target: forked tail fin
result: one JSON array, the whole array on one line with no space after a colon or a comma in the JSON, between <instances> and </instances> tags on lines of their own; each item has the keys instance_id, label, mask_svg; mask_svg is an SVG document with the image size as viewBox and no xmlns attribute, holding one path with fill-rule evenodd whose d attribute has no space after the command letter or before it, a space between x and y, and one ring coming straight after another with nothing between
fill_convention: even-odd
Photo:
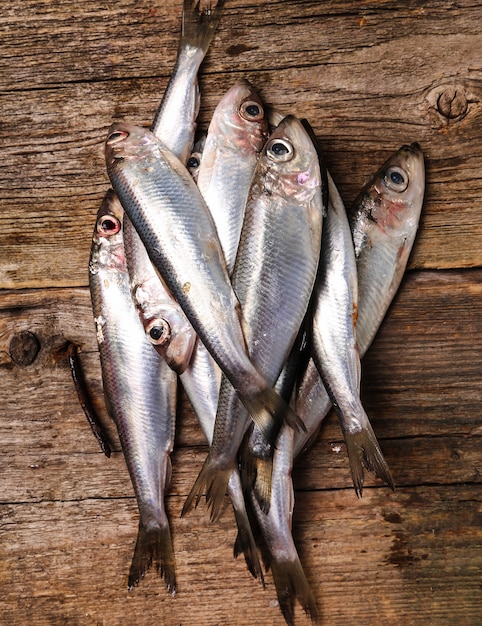
<instances>
[{"instance_id":1,"label":"forked tail fin","mask_svg":"<svg viewBox=\"0 0 482 626\"><path fill-rule=\"evenodd\" d=\"M157 524L147 527L140 522L137 539L128 579L128 586L129 590L138 585L154 561L160 575L164 579L167 590L174 596L176 588L175 560L169 525L167 523L163 525Z\"/></svg>"},{"instance_id":2,"label":"forked tail fin","mask_svg":"<svg viewBox=\"0 0 482 626\"><path fill-rule=\"evenodd\" d=\"M394 483L388 466L385 460L377 439L368 420L359 431L351 432L343 431L347 449L353 483L357 496L361 498L364 481L364 467L368 470L373 472L389 487L394 491Z\"/></svg>"},{"instance_id":3,"label":"forked tail fin","mask_svg":"<svg viewBox=\"0 0 482 626\"><path fill-rule=\"evenodd\" d=\"M294 626L294 611L295 599L299 602L305 612L311 619L313 623L318 623L318 614L315 600L299 559L299 558L292 560L279 560L273 559L271 562L271 568L273 576L280 608L286 623L290 626Z\"/></svg>"}]
</instances>

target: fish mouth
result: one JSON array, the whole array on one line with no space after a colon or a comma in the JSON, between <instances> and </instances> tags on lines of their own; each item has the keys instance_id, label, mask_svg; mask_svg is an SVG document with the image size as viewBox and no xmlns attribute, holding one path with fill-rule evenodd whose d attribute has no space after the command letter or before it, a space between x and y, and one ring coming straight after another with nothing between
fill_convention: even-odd
<instances>
[{"instance_id":1,"label":"fish mouth","mask_svg":"<svg viewBox=\"0 0 482 626\"><path fill-rule=\"evenodd\" d=\"M408 144L403 146L403 150L405 150L417 155L420 155L422 152L420 144L417 142L412 142L414 143Z\"/></svg>"}]
</instances>

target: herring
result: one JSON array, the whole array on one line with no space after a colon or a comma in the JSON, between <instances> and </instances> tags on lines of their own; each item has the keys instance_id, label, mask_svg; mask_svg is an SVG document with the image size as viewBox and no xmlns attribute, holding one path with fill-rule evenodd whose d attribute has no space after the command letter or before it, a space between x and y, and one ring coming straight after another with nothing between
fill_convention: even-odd
<instances>
[{"instance_id":1,"label":"herring","mask_svg":"<svg viewBox=\"0 0 482 626\"><path fill-rule=\"evenodd\" d=\"M169 484L171 473L170 453L173 447L176 404L176 375L159 356L148 341L131 296L122 235L122 212L113 192L106 195L96 220L89 265L89 282L101 364L104 392L109 413L116 425L138 505L140 516L138 535L128 579L130 589L139 583L154 560L170 594L176 591L175 560L170 531L164 504L164 494Z\"/></svg>"}]
</instances>

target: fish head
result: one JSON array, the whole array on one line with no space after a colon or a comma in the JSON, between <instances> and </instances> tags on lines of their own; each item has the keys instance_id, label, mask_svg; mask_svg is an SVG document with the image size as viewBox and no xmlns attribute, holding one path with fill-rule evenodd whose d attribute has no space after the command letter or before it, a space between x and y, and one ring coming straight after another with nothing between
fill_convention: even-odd
<instances>
[{"instance_id":1,"label":"fish head","mask_svg":"<svg viewBox=\"0 0 482 626\"><path fill-rule=\"evenodd\" d=\"M159 141L149 130L126 122L118 122L111 125L109 129L105 146L105 155L108 168L114 166L118 161L133 160L142 160L146 158L154 158L159 151Z\"/></svg>"},{"instance_id":2,"label":"fish head","mask_svg":"<svg viewBox=\"0 0 482 626\"><path fill-rule=\"evenodd\" d=\"M222 98L215 109L208 133L211 137L222 136L222 143L230 148L240 152L259 153L262 149L268 134L268 124L263 104L258 94L247 80L243 79L235 83Z\"/></svg>"},{"instance_id":3,"label":"fish head","mask_svg":"<svg viewBox=\"0 0 482 626\"><path fill-rule=\"evenodd\" d=\"M367 184L355 203L362 207L368 218L384 231L400 231L400 224L405 224L407 228L411 226L411 222L418 221L423 201L425 186L425 173L423 153L418 143L403 146L390 157Z\"/></svg>"},{"instance_id":4,"label":"fish head","mask_svg":"<svg viewBox=\"0 0 482 626\"><path fill-rule=\"evenodd\" d=\"M123 271L126 269L126 260L124 251L122 225L124 212L121 204L114 191L110 188L105 196L101 206L97 214L93 237L90 262L89 266L91 272L95 272L99 267L111 267L119 269Z\"/></svg>"},{"instance_id":5,"label":"fish head","mask_svg":"<svg viewBox=\"0 0 482 626\"><path fill-rule=\"evenodd\" d=\"M166 306L157 311L157 315L148 319L143 319L144 328L147 337L158 353L177 374L182 374L189 365L197 338L196 334L192 327L186 319L180 308Z\"/></svg>"},{"instance_id":6,"label":"fish head","mask_svg":"<svg viewBox=\"0 0 482 626\"><path fill-rule=\"evenodd\" d=\"M315 200L321 206L321 176L318 155L311 139L300 121L292 115L287 115L278 125L267 141L262 154L261 160L264 177L265 192L270 195L277 195L282 198L295 198L304 204Z\"/></svg>"}]
</instances>

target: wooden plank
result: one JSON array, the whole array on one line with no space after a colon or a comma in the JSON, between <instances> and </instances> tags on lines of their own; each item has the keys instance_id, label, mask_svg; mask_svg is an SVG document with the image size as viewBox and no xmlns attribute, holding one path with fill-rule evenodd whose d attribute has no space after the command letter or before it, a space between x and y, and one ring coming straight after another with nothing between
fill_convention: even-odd
<instances>
[{"instance_id":1,"label":"wooden plank","mask_svg":"<svg viewBox=\"0 0 482 626\"><path fill-rule=\"evenodd\" d=\"M131 594L125 588L139 518L132 489L115 433L102 407L100 371L88 291L83 288L0 291L0 365L2 372L0 435L0 522L3 540L0 545L0 578L4 592L0 609L0 623L79 624L231 624L283 624L270 574L266 591L249 576L242 558L231 557L236 528L228 502L218 524L209 524L204 504L182 521L178 515L207 450L186 400L182 400L168 507L174 536L180 592L172 600L153 570ZM397 485L395 494L368 477L362 500L357 500L351 485L347 460L336 419L330 415L315 445L297 461L295 470L296 504L293 525L296 543L325 624L340 626L356 621L362 625L477 624L480 612L482 559L480 390L482 383L477 360L482 348L482 274L482 270L409 272L373 346L364 362L364 400ZM113 440L114 454L109 460L102 455L76 400L63 348L68 339L80 343L85 373ZM31 365L18 365L10 358L12 339L28 331L37 337L40 349ZM297 606L296 624L310 622Z\"/></svg>"},{"instance_id":2,"label":"wooden plank","mask_svg":"<svg viewBox=\"0 0 482 626\"><path fill-rule=\"evenodd\" d=\"M320 137L328 165L348 204L372 172L402 143L419 140L427 156L427 194L421 228L410 265L414 268L474 267L482 264L482 241L479 168L482 156L480 61L478 55L482 40L477 24L482 12L480 5L465 1L449 7L444 3L385 2L381 3L253 2L233 1L226 4L226 12L202 72L200 126L205 127L218 100L237 77L249 77L270 105L309 119ZM64 1L54 4L46 2L2 3L3 52L0 68L1 143L2 147L0 234L0 288L87 286L86 266L95 215L108 182L103 161L102 144L111 121L123 118L147 126L151 121L174 64L180 6L172 0L163 8L125 0L112 6Z\"/></svg>"}]
</instances>

